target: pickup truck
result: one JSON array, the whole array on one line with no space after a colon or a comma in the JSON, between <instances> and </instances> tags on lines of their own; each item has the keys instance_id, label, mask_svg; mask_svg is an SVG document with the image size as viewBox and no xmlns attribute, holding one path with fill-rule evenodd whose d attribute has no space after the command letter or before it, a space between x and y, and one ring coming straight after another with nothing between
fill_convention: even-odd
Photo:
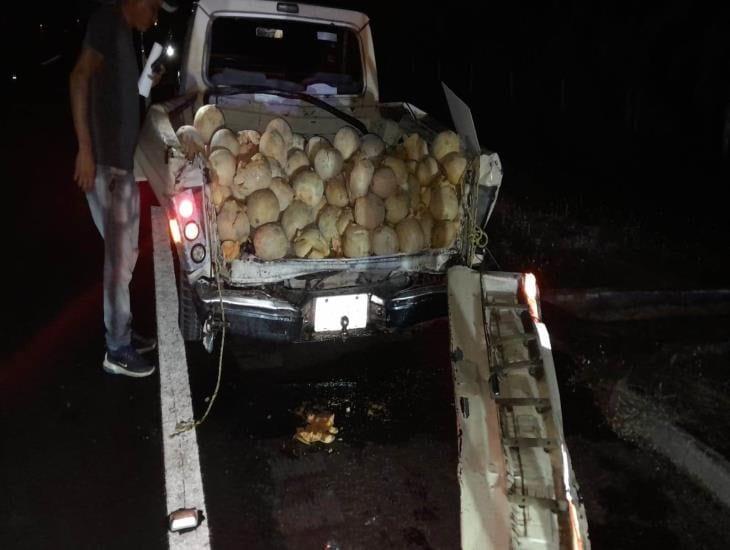
<instances>
[{"instance_id":1,"label":"pickup truck","mask_svg":"<svg viewBox=\"0 0 730 550\"><path fill-rule=\"evenodd\" d=\"M485 230L502 182L502 168L498 154L480 148L469 108L444 85L455 128L462 140L468 163L462 175L457 236L450 247L376 256L262 260L249 250L230 261L224 261L216 231L216 213L211 196L211 175L204 158L185 156L175 130L192 123L199 107L215 104L231 130L263 130L272 119L283 118L297 135L333 138L341 126L351 126L362 134L376 134L389 146L395 146L407 135L419 134L428 144L444 127L412 103L380 101L374 49L368 16L355 11L296 3L259 0L200 0L193 8L180 61L179 94L173 99L150 106L135 157L137 177L148 181L167 215L179 265L180 328L186 340L202 340L210 352L215 334L222 330L258 341L299 343L383 334L448 315L458 432L462 548L589 548L587 525L563 433L561 408L549 337L541 318L538 287L532 275L488 271L482 267Z\"/></svg>"}]
</instances>

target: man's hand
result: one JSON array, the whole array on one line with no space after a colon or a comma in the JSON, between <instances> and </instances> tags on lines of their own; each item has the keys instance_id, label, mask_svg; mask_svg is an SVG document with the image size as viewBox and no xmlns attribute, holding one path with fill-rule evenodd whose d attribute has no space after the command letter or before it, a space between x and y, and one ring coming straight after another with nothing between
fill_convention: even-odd
<instances>
[{"instance_id":1,"label":"man's hand","mask_svg":"<svg viewBox=\"0 0 730 550\"><path fill-rule=\"evenodd\" d=\"M95 163L93 154L89 148L80 148L77 155L76 160L74 178L80 189L85 192L89 192L93 190L95 178Z\"/></svg>"}]
</instances>

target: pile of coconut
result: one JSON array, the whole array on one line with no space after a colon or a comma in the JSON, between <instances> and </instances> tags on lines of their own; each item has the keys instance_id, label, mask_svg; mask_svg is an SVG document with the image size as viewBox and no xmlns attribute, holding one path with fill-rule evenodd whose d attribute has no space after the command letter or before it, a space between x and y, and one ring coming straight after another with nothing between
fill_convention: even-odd
<instances>
[{"instance_id":1,"label":"pile of coconut","mask_svg":"<svg viewBox=\"0 0 730 550\"><path fill-rule=\"evenodd\" d=\"M318 259L332 257L359 257L400 253L415 253L428 248L441 249L451 247L456 241L460 220L460 185L467 164L458 135L450 131L441 132L429 145L419 134L406 135L398 145L388 147L379 136L372 134L361 135L350 126L341 127L331 142L319 135L307 139L295 133L284 119L274 118L261 133L255 130L233 131L226 128L223 113L214 105L205 105L196 112L193 126L181 126L176 133L187 158L202 154L207 158L210 175L210 196L217 213L217 229L223 256L227 262L240 258L247 242L251 242L256 256L264 260L275 260L287 257Z\"/></svg>"}]
</instances>

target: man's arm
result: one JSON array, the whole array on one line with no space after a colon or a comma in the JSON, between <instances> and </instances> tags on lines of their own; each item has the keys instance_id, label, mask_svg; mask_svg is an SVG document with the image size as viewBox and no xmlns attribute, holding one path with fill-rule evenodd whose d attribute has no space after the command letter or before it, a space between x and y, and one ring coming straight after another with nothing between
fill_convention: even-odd
<instances>
[{"instance_id":1,"label":"man's arm","mask_svg":"<svg viewBox=\"0 0 730 550\"><path fill-rule=\"evenodd\" d=\"M95 164L89 127L89 99L90 82L93 75L102 66L103 56L91 48L84 47L78 60L70 76L70 92L72 115L79 146L75 167L74 179L84 192L92 191L94 185L95 171Z\"/></svg>"}]
</instances>

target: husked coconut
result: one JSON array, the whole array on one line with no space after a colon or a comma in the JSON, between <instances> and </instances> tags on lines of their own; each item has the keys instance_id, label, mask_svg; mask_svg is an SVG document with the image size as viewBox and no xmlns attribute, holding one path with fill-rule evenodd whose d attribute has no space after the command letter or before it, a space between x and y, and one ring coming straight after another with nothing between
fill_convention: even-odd
<instances>
[{"instance_id":1,"label":"husked coconut","mask_svg":"<svg viewBox=\"0 0 730 550\"><path fill-rule=\"evenodd\" d=\"M401 252L408 253L414 253L424 249L426 245L424 235L420 223L412 216L401 221L396 227L396 231Z\"/></svg>"},{"instance_id":2,"label":"husked coconut","mask_svg":"<svg viewBox=\"0 0 730 550\"><path fill-rule=\"evenodd\" d=\"M467 165L467 160L463 155L457 152L447 154L440 162L443 167L449 182L453 185L458 185L460 182Z\"/></svg>"},{"instance_id":3,"label":"husked coconut","mask_svg":"<svg viewBox=\"0 0 730 550\"><path fill-rule=\"evenodd\" d=\"M332 147L329 141L325 138L321 136L312 136L307 142L305 146L305 151L310 160L310 162L314 162L317 154L321 149L326 148L330 148Z\"/></svg>"},{"instance_id":4,"label":"husked coconut","mask_svg":"<svg viewBox=\"0 0 730 550\"><path fill-rule=\"evenodd\" d=\"M332 243L333 239L338 239L341 233L338 230L337 225L338 219L342 212L342 209L336 206L330 204L323 208L319 215L317 223L319 229L322 235L328 243Z\"/></svg>"},{"instance_id":5,"label":"husked coconut","mask_svg":"<svg viewBox=\"0 0 730 550\"><path fill-rule=\"evenodd\" d=\"M392 195L385 200L385 209L386 213L385 218L388 223L392 224L396 224L403 219L409 214L409 200L408 195L400 192Z\"/></svg>"},{"instance_id":6,"label":"husked coconut","mask_svg":"<svg viewBox=\"0 0 730 550\"><path fill-rule=\"evenodd\" d=\"M367 194L375 172L375 168L372 162L368 158L355 163L350 174L349 179L348 188L350 199L353 203L358 198L365 196Z\"/></svg>"},{"instance_id":7,"label":"husked coconut","mask_svg":"<svg viewBox=\"0 0 730 550\"><path fill-rule=\"evenodd\" d=\"M458 213L458 200L455 190L450 186L443 187L434 184L431 188L431 196L429 205L430 211L435 220L444 220L449 221L455 219Z\"/></svg>"},{"instance_id":8,"label":"husked coconut","mask_svg":"<svg viewBox=\"0 0 730 550\"><path fill-rule=\"evenodd\" d=\"M285 166L286 164L288 147L284 139L278 131L273 129L265 132L261 137L259 145L259 152L270 158L275 159L280 165Z\"/></svg>"},{"instance_id":9,"label":"husked coconut","mask_svg":"<svg viewBox=\"0 0 730 550\"><path fill-rule=\"evenodd\" d=\"M268 261L280 259L286 255L289 248L289 242L281 226L277 223L269 223L258 227L254 233L253 240L255 255L264 260Z\"/></svg>"},{"instance_id":10,"label":"husked coconut","mask_svg":"<svg viewBox=\"0 0 730 550\"><path fill-rule=\"evenodd\" d=\"M288 149L291 145L293 140L293 133L291 127L287 121L278 117L271 120L267 125L265 129L264 133L271 131L276 131L283 139Z\"/></svg>"},{"instance_id":11,"label":"husked coconut","mask_svg":"<svg viewBox=\"0 0 730 550\"><path fill-rule=\"evenodd\" d=\"M398 238L396 231L392 228L388 226L382 226L374 229L372 236L372 250L375 255L388 255L397 253L399 249Z\"/></svg>"},{"instance_id":12,"label":"husked coconut","mask_svg":"<svg viewBox=\"0 0 730 550\"><path fill-rule=\"evenodd\" d=\"M237 137L239 144L239 150L238 159L239 163L246 163L250 161L252 157L259 152L259 145L261 136L257 131L251 130L245 130L238 133Z\"/></svg>"},{"instance_id":13,"label":"husked coconut","mask_svg":"<svg viewBox=\"0 0 730 550\"><path fill-rule=\"evenodd\" d=\"M270 186L271 191L275 194L279 203L280 210L283 211L290 205L294 198L294 192L291 186L278 176L277 178L272 178Z\"/></svg>"},{"instance_id":14,"label":"husked coconut","mask_svg":"<svg viewBox=\"0 0 730 550\"><path fill-rule=\"evenodd\" d=\"M214 151L210 154L209 161L213 177L213 181L217 181L220 185L232 186L236 170L236 159L229 150L222 148Z\"/></svg>"},{"instance_id":15,"label":"husked coconut","mask_svg":"<svg viewBox=\"0 0 730 550\"><path fill-rule=\"evenodd\" d=\"M247 213L251 226L255 228L265 224L277 221L279 217L280 209L279 203L277 197L271 189L261 189L252 193L248 198L246 203L247 207Z\"/></svg>"},{"instance_id":16,"label":"husked coconut","mask_svg":"<svg viewBox=\"0 0 730 550\"><path fill-rule=\"evenodd\" d=\"M312 215L313 219L317 219L322 209L328 204L326 199L327 198L323 196L319 202L313 207L312 208Z\"/></svg>"},{"instance_id":17,"label":"husked coconut","mask_svg":"<svg viewBox=\"0 0 730 550\"><path fill-rule=\"evenodd\" d=\"M221 242L221 251L224 261L229 262L240 258L241 252L240 243L236 241L228 240Z\"/></svg>"},{"instance_id":18,"label":"husked coconut","mask_svg":"<svg viewBox=\"0 0 730 550\"><path fill-rule=\"evenodd\" d=\"M344 256L352 258L369 256L371 249L370 231L366 228L356 224L350 224L344 232L343 245Z\"/></svg>"},{"instance_id":19,"label":"husked coconut","mask_svg":"<svg viewBox=\"0 0 730 550\"><path fill-rule=\"evenodd\" d=\"M432 190L430 186L426 187L421 187L421 204L428 208L430 205L432 193Z\"/></svg>"},{"instance_id":20,"label":"husked coconut","mask_svg":"<svg viewBox=\"0 0 730 550\"><path fill-rule=\"evenodd\" d=\"M432 181L430 187L434 188L443 187L450 187L451 185L448 179L443 174L438 174Z\"/></svg>"},{"instance_id":21,"label":"husked coconut","mask_svg":"<svg viewBox=\"0 0 730 550\"><path fill-rule=\"evenodd\" d=\"M308 158L304 151L297 149L290 149L288 154L286 170L287 176L291 177L293 175L298 171L302 169L307 169L311 166Z\"/></svg>"},{"instance_id":22,"label":"husked coconut","mask_svg":"<svg viewBox=\"0 0 730 550\"><path fill-rule=\"evenodd\" d=\"M234 157L238 157L240 150L240 146L236 134L228 128L220 128L212 135L210 143L210 150L213 151L219 148L224 148L229 150Z\"/></svg>"},{"instance_id":23,"label":"husked coconut","mask_svg":"<svg viewBox=\"0 0 730 550\"><path fill-rule=\"evenodd\" d=\"M312 210L309 206L298 200L294 200L282 214L281 223L287 239L291 240L296 236L297 232L313 222Z\"/></svg>"},{"instance_id":24,"label":"husked coconut","mask_svg":"<svg viewBox=\"0 0 730 550\"><path fill-rule=\"evenodd\" d=\"M424 236L426 243L430 243L432 239L432 233L434 225L434 220L428 208L424 208L416 216L421 226Z\"/></svg>"},{"instance_id":25,"label":"husked coconut","mask_svg":"<svg viewBox=\"0 0 730 550\"><path fill-rule=\"evenodd\" d=\"M301 201L311 207L316 206L320 201L324 194L324 186L323 181L318 174L309 170L305 170L297 173L293 180L292 187L293 187L296 199Z\"/></svg>"},{"instance_id":26,"label":"husked coconut","mask_svg":"<svg viewBox=\"0 0 730 550\"><path fill-rule=\"evenodd\" d=\"M314 160L314 167L317 173L323 180L327 180L337 175L341 172L343 165L343 159L341 154L337 149L331 148L322 148L317 153Z\"/></svg>"},{"instance_id":27,"label":"husked coconut","mask_svg":"<svg viewBox=\"0 0 730 550\"><path fill-rule=\"evenodd\" d=\"M360 146L360 137L358 132L353 128L349 126L341 127L336 134L334 140L334 146L341 154L344 160L349 159L354 152L357 151Z\"/></svg>"},{"instance_id":28,"label":"husked coconut","mask_svg":"<svg viewBox=\"0 0 730 550\"><path fill-rule=\"evenodd\" d=\"M382 199L373 193L370 193L364 197L356 199L354 211L355 221L360 225L368 229L374 229L383 223L385 216L385 208Z\"/></svg>"},{"instance_id":29,"label":"husked coconut","mask_svg":"<svg viewBox=\"0 0 730 550\"><path fill-rule=\"evenodd\" d=\"M399 188L399 184L396 176L393 170L390 167L382 166L374 172L372 180L372 191L380 197L384 199L395 193Z\"/></svg>"},{"instance_id":30,"label":"husked coconut","mask_svg":"<svg viewBox=\"0 0 730 550\"><path fill-rule=\"evenodd\" d=\"M215 207L216 211L219 211L223 203L231 196L232 192L229 186L222 185L215 181L210 184L210 194L211 200Z\"/></svg>"},{"instance_id":31,"label":"husked coconut","mask_svg":"<svg viewBox=\"0 0 730 550\"><path fill-rule=\"evenodd\" d=\"M433 157L438 161L441 161L447 154L454 152L460 152L460 140L458 135L452 131L445 131L438 134L433 140L431 148Z\"/></svg>"},{"instance_id":32,"label":"husked coconut","mask_svg":"<svg viewBox=\"0 0 730 550\"><path fill-rule=\"evenodd\" d=\"M325 185L325 196L328 203L335 206L344 207L349 204L349 198L343 175L341 174L328 180Z\"/></svg>"},{"instance_id":33,"label":"husked coconut","mask_svg":"<svg viewBox=\"0 0 730 550\"><path fill-rule=\"evenodd\" d=\"M390 156L397 158L403 161L408 160L407 153L404 144L398 144L391 148L390 149Z\"/></svg>"},{"instance_id":34,"label":"husked coconut","mask_svg":"<svg viewBox=\"0 0 730 550\"><path fill-rule=\"evenodd\" d=\"M177 130L176 135L181 145L183 153L190 161L199 153L205 154L205 142L202 136L194 126L190 125L183 125Z\"/></svg>"},{"instance_id":35,"label":"husked coconut","mask_svg":"<svg viewBox=\"0 0 730 550\"><path fill-rule=\"evenodd\" d=\"M346 230L350 225L354 223L354 214L352 208L348 207L343 208L337 220L337 230L340 235L343 235Z\"/></svg>"},{"instance_id":36,"label":"husked coconut","mask_svg":"<svg viewBox=\"0 0 730 550\"><path fill-rule=\"evenodd\" d=\"M287 174L282 166L275 158L265 157L268 163L273 177L288 178Z\"/></svg>"},{"instance_id":37,"label":"husked coconut","mask_svg":"<svg viewBox=\"0 0 730 550\"><path fill-rule=\"evenodd\" d=\"M221 110L214 105L204 105L198 109L194 117L193 125L202 137L204 142L208 144L216 130L217 130L225 125L224 115Z\"/></svg>"},{"instance_id":38,"label":"husked coconut","mask_svg":"<svg viewBox=\"0 0 730 550\"><path fill-rule=\"evenodd\" d=\"M268 162L264 159L252 160L236 173L233 184L232 189L233 194L236 198L243 199L247 198L250 194L258 190L268 188L272 182L272 177Z\"/></svg>"},{"instance_id":39,"label":"husked coconut","mask_svg":"<svg viewBox=\"0 0 730 550\"><path fill-rule=\"evenodd\" d=\"M379 160L385 152L385 143L377 134L367 134L361 138L360 151L364 157L374 161L374 162Z\"/></svg>"},{"instance_id":40,"label":"husked coconut","mask_svg":"<svg viewBox=\"0 0 730 550\"><path fill-rule=\"evenodd\" d=\"M450 248L454 243L457 236L458 224L451 221L438 221L433 227L431 242L433 248Z\"/></svg>"},{"instance_id":41,"label":"husked coconut","mask_svg":"<svg viewBox=\"0 0 730 550\"><path fill-rule=\"evenodd\" d=\"M414 175L416 174L417 166L418 166L418 162L413 160L409 160L405 162L409 176Z\"/></svg>"},{"instance_id":42,"label":"husked coconut","mask_svg":"<svg viewBox=\"0 0 730 550\"><path fill-rule=\"evenodd\" d=\"M428 156L419 161L416 170L416 176L421 186L425 186L429 185L436 175L440 173L438 162L432 157Z\"/></svg>"},{"instance_id":43,"label":"husked coconut","mask_svg":"<svg viewBox=\"0 0 730 550\"><path fill-rule=\"evenodd\" d=\"M300 134L292 134L292 141L290 147L293 149L298 149L304 151L305 146L306 142L305 137Z\"/></svg>"},{"instance_id":44,"label":"husked coconut","mask_svg":"<svg viewBox=\"0 0 730 550\"><path fill-rule=\"evenodd\" d=\"M330 252L329 246L325 239L317 227L307 227L294 241L294 251L297 257L302 258L319 259L327 257Z\"/></svg>"},{"instance_id":45,"label":"husked coconut","mask_svg":"<svg viewBox=\"0 0 730 550\"><path fill-rule=\"evenodd\" d=\"M403 186L407 182L408 172L407 168L404 161L395 157L391 156L386 156L382 161L381 166L388 167L392 169L398 182L399 186Z\"/></svg>"},{"instance_id":46,"label":"husked coconut","mask_svg":"<svg viewBox=\"0 0 730 550\"><path fill-rule=\"evenodd\" d=\"M219 238L222 241L228 240L232 241L243 242L249 237L250 231L250 224L247 216L240 207L235 200L229 199L222 205L220 213L217 215L216 222Z\"/></svg>"},{"instance_id":47,"label":"husked coconut","mask_svg":"<svg viewBox=\"0 0 730 550\"><path fill-rule=\"evenodd\" d=\"M407 136L404 140L404 145L407 159L413 161L418 161L428 155L428 147L426 142L418 133L414 133Z\"/></svg>"}]
</instances>

